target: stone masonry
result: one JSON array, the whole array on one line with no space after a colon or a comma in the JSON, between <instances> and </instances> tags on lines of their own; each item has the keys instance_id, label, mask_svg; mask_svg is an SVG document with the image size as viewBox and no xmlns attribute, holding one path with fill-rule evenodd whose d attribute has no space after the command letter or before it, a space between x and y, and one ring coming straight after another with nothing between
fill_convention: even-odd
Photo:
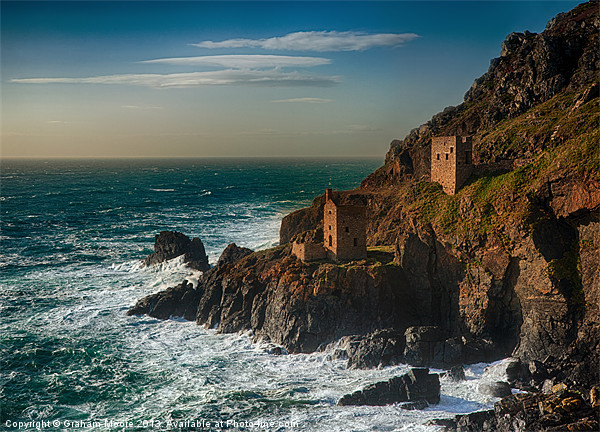
<instances>
[{"instance_id":1,"label":"stone masonry","mask_svg":"<svg viewBox=\"0 0 600 432\"><path fill-rule=\"evenodd\" d=\"M452 195L456 193L471 175L473 167L472 160L472 142L471 137L451 136L444 137L433 137L431 147L431 181L441 184L445 193Z\"/></svg>"},{"instance_id":2,"label":"stone masonry","mask_svg":"<svg viewBox=\"0 0 600 432\"><path fill-rule=\"evenodd\" d=\"M323 228L324 240L323 245L327 253L327 257L336 261L341 261L363 259L367 258L366 237L366 208L362 206L337 205L334 199L333 193L331 189L327 189L326 194L326 201L324 207L324 224Z\"/></svg>"}]
</instances>

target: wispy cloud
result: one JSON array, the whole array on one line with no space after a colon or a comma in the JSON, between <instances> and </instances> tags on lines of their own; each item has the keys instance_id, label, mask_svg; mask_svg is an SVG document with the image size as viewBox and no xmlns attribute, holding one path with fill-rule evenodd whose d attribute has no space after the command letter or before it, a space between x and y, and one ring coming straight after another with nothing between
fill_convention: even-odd
<instances>
[{"instance_id":1,"label":"wispy cloud","mask_svg":"<svg viewBox=\"0 0 600 432\"><path fill-rule=\"evenodd\" d=\"M340 77L303 74L296 72L285 73L278 70L263 71L251 70L228 70L219 71L163 74L127 74L74 78L61 77L55 78L26 78L12 79L11 82L25 84L113 84L147 86L157 88L189 87L198 86L233 85L259 86L270 87L324 87L336 85L341 81Z\"/></svg>"},{"instance_id":2,"label":"wispy cloud","mask_svg":"<svg viewBox=\"0 0 600 432\"><path fill-rule=\"evenodd\" d=\"M304 97L302 98L293 98L287 99L273 100L270 102L277 103L328 103L333 101L331 99L317 98L308 97Z\"/></svg>"},{"instance_id":3,"label":"wispy cloud","mask_svg":"<svg viewBox=\"0 0 600 432\"><path fill-rule=\"evenodd\" d=\"M148 106L130 105L122 105L121 108L135 110L152 110L163 109L163 107L159 106Z\"/></svg>"},{"instance_id":4,"label":"wispy cloud","mask_svg":"<svg viewBox=\"0 0 600 432\"><path fill-rule=\"evenodd\" d=\"M64 124L68 124L69 122L64 121L60 120L49 120L45 122L49 124L59 125Z\"/></svg>"},{"instance_id":5,"label":"wispy cloud","mask_svg":"<svg viewBox=\"0 0 600 432\"><path fill-rule=\"evenodd\" d=\"M333 31L311 31L290 33L284 36L259 39L230 39L222 41L204 41L191 45L199 47L212 49L219 48L239 48L246 47L276 50L307 51L325 52L330 51L360 51L376 47L393 46L400 46L419 37L419 35L412 33L389 33L369 34L352 31L341 32Z\"/></svg>"},{"instance_id":6,"label":"wispy cloud","mask_svg":"<svg viewBox=\"0 0 600 432\"><path fill-rule=\"evenodd\" d=\"M288 67L292 66L297 67L309 67L330 64L331 60L326 58L318 57L302 57L290 56L268 55L219 55L217 56L204 56L190 57L166 58L143 61L140 63L187 65L192 66L205 65L220 66L228 68L241 69L256 69L265 68Z\"/></svg>"}]
</instances>

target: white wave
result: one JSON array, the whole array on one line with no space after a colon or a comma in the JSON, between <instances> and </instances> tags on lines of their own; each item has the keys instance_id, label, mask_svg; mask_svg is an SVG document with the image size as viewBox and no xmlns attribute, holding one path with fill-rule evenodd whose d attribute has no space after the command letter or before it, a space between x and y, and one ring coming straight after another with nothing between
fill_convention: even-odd
<instances>
[{"instance_id":1,"label":"white wave","mask_svg":"<svg viewBox=\"0 0 600 432\"><path fill-rule=\"evenodd\" d=\"M174 192L175 190L176 189L169 188L165 189L157 188L151 188L148 190L151 190L157 192Z\"/></svg>"}]
</instances>

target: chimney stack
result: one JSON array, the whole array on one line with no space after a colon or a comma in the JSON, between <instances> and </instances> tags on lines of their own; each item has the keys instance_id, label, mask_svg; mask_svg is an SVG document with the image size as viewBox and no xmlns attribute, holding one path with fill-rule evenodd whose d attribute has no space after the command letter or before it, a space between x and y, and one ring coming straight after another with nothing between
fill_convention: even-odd
<instances>
[{"instance_id":1,"label":"chimney stack","mask_svg":"<svg viewBox=\"0 0 600 432\"><path fill-rule=\"evenodd\" d=\"M326 201L332 201L333 199L332 193L332 189L331 188L327 188L326 191Z\"/></svg>"}]
</instances>

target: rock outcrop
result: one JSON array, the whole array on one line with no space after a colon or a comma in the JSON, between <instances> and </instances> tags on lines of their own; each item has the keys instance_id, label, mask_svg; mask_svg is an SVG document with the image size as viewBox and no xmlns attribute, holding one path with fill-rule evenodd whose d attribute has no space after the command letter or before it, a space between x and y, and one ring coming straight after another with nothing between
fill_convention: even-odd
<instances>
[{"instance_id":1,"label":"rock outcrop","mask_svg":"<svg viewBox=\"0 0 600 432\"><path fill-rule=\"evenodd\" d=\"M351 369L365 369L381 367L403 363L404 359L403 351L404 349L404 334L398 330L390 329L383 329L363 336L357 335L343 337L337 344L336 356L341 357L348 358L347 368Z\"/></svg>"},{"instance_id":2,"label":"rock outcrop","mask_svg":"<svg viewBox=\"0 0 600 432\"><path fill-rule=\"evenodd\" d=\"M238 261L253 252L252 250L244 247L239 247L234 243L230 243L224 250L218 259L217 266L221 266L227 264L232 264Z\"/></svg>"},{"instance_id":3,"label":"rock outcrop","mask_svg":"<svg viewBox=\"0 0 600 432\"><path fill-rule=\"evenodd\" d=\"M150 295L139 300L134 307L128 310L127 315L140 315L144 314L161 319L168 319L171 317L183 317L188 320L194 320L196 315L199 298L199 292L195 290L192 284L184 280L181 284L163 291Z\"/></svg>"},{"instance_id":4,"label":"rock outcrop","mask_svg":"<svg viewBox=\"0 0 600 432\"><path fill-rule=\"evenodd\" d=\"M210 267L203 243L199 238L191 239L182 233L175 231L163 231L155 236L154 252L147 257L143 263L148 266L160 263L183 255L185 263L190 267L197 270L204 271L208 270Z\"/></svg>"},{"instance_id":5,"label":"rock outcrop","mask_svg":"<svg viewBox=\"0 0 600 432\"><path fill-rule=\"evenodd\" d=\"M371 385L362 390L343 396L338 403L338 405L386 405L403 402L426 402L423 404L415 405L411 405L407 408L412 409L420 406L424 408L430 404L435 404L439 403L440 397L440 389L439 376L436 374L430 374L428 368L413 368L406 374L399 377L395 377L385 382L380 382Z\"/></svg>"},{"instance_id":6,"label":"rock outcrop","mask_svg":"<svg viewBox=\"0 0 600 432\"><path fill-rule=\"evenodd\" d=\"M200 324L211 328L218 324L219 332L231 332L252 329L257 340L266 340L283 346L291 353L315 351L320 345L331 342L349 334L365 334L378 328L393 327L403 329L410 322L421 319L421 306L412 298L415 293L402 287L403 274L401 269L394 265L383 266L376 263L358 262L350 266L331 263L303 263L290 255L291 246L287 245L251 254L230 266L223 266L212 269L200 279L199 287L202 291L196 321Z\"/></svg>"},{"instance_id":7,"label":"rock outcrop","mask_svg":"<svg viewBox=\"0 0 600 432\"><path fill-rule=\"evenodd\" d=\"M540 431L553 432L576 431L599 431L599 411L583 398L581 393L568 390L565 385L554 386L553 391L547 394L535 393L522 393L509 396L497 402L492 410L482 411L456 416L454 421L445 424L445 431L462 432L480 431L485 432L523 432Z\"/></svg>"}]
</instances>

